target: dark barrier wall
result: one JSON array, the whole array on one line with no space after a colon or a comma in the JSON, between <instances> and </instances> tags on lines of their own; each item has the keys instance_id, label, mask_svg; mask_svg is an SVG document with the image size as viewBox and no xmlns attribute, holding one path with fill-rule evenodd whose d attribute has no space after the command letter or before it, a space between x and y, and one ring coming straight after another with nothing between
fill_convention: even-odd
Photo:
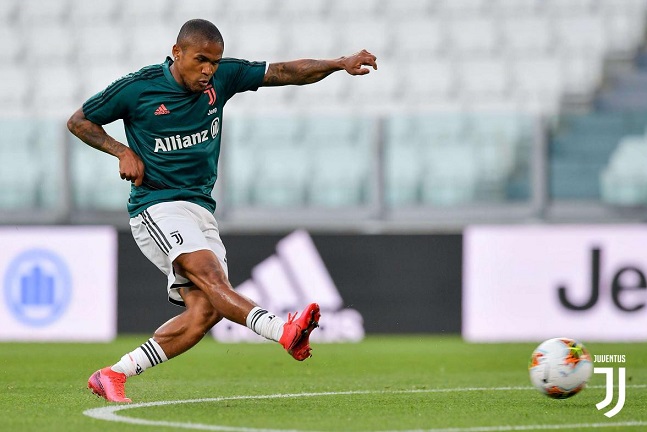
<instances>
[{"instance_id":1,"label":"dark barrier wall","mask_svg":"<svg viewBox=\"0 0 647 432\"><path fill-rule=\"evenodd\" d=\"M314 242L346 305L359 311L364 318L366 333L396 333L439 332L459 333L461 320L462 235L312 235ZM183 310L166 302L166 277L141 254L129 232L120 232L119 237L118 314L118 332L123 333L150 333L162 323ZM249 278L253 267L274 253L276 244L285 235L228 235L222 237L227 249L230 278L234 287Z\"/></svg>"}]
</instances>

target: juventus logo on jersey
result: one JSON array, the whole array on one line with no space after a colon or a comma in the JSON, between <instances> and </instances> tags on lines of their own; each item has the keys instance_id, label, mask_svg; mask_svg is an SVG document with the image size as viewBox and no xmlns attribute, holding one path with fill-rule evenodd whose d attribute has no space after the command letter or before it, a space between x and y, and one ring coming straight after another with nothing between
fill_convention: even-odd
<instances>
[{"instance_id":1,"label":"juventus logo on jersey","mask_svg":"<svg viewBox=\"0 0 647 432\"><path fill-rule=\"evenodd\" d=\"M209 105L213 105L216 101L216 92L212 85L209 85L203 93L207 94L209 98Z\"/></svg>"}]
</instances>

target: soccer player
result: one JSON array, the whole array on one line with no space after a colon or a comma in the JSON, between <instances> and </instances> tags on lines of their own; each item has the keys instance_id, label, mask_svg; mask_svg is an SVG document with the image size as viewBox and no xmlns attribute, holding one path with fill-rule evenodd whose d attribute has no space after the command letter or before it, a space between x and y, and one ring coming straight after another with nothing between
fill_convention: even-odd
<instances>
[{"instance_id":1,"label":"soccer player","mask_svg":"<svg viewBox=\"0 0 647 432\"><path fill-rule=\"evenodd\" d=\"M352 75L364 75L377 68L376 57L365 50L350 56L327 60L304 59L270 64L223 57L224 40L216 26L208 21L194 18L181 27L170 57L164 63L145 67L118 80L88 100L68 120L68 130L89 145L118 158L120 177L132 183L128 207L132 234L143 254L168 276L168 301L185 307L184 311L159 327L148 341L125 355L114 365L102 368L89 377L88 386L95 394L113 402L132 402L125 395L126 379L181 354L197 344L210 329L224 318L245 326L263 337L278 342L297 360L302 361L311 356L309 336L318 325L320 312L318 304L309 304L300 315L289 314L287 322L234 291L228 280L226 252L213 214L216 206L211 194L216 179L224 104L237 93L257 89L262 86L302 85L318 82L335 71L343 70ZM102 126L118 119L124 120L128 147L107 135Z\"/></svg>"}]
</instances>

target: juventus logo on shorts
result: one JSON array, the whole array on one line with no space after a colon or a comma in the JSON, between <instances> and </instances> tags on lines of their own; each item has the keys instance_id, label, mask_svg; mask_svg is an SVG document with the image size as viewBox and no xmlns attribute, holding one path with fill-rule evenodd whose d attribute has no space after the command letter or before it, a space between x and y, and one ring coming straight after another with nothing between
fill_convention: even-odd
<instances>
[{"instance_id":1,"label":"juventus logo on shorts","mask_svg":"<svg viewBox=\"0 0 647 432\"><path fill-rule=\"evenodd\" d=\"M209 98L209 105L213 105L216 101L216 92L212 85L209 85L203 93L207 94Z\"/></svg>"},{"instance_id":2,"label":"juventus logo on shorts","mask_svg":"<svg viewBox=\"0 0 647 432\"><path fill-rule=\"evenodd\" d=\"M183 239L179 231L175 231L170 233L170 235L175 239L177 244L180 245L184 244L183 243Z\"/></svg>"}]
</instances>

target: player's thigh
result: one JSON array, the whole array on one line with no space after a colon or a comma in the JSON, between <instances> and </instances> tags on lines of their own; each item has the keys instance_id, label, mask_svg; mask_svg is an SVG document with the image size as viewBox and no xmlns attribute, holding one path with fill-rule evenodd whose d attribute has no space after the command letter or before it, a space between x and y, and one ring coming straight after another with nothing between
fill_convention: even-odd
<instances>
[{"instance_id":1,"label":"player's thigh","mask_svg":"<svg viewBox=\"0 0 647 432\"><path fill-rule=\"evenodd\" d=\"M212 286L229 285L227 275L215 254L210 250L199 250L193 252L181 254L174 260L173 265L176 273L185 277L202 289Z\"/></svg>"},{"instance_id":2,"label":"player's thigh","mask_svg":"<svg viewBox=\"0 0 647 432\"><path fill-rule=\"evenodd\" d=\"M140 231L147 235L161 252L167 256L172 263L178 255L210 248L197 220L185 211L183 202L168 202L154 205L150 207L131 220L140 225Z\"/></svg>"},{"instance_id":3,"label":"player's thigh","mask_svg":"<svg viewBox=\"0 0 647 432\"><path fill-rule=\"evenodd\" d=\"M146 257L167 275L169 288L176 283L176 276L173 270L173 261L180 255L210 248L209 244L203 233L197 220L185 211L181 202L168 202L152 206L130 220L130 224L134 239ZM181 300L178 293L176 300Z\"/></svg>"},{"instance_id":4,"label":"player's thigh","mask_svg":"<svg viewBox=\"0 0 647 432\"><path fill-rule=\"evenodd\" d=\"M218 224L213 214L204 208L192 203L187 203L187 207L195 214L201 230L209 246L209 248L216 256L225 274L228 275L228 267L225 247L220 236Z\"/></svg>"}]
</instances>

